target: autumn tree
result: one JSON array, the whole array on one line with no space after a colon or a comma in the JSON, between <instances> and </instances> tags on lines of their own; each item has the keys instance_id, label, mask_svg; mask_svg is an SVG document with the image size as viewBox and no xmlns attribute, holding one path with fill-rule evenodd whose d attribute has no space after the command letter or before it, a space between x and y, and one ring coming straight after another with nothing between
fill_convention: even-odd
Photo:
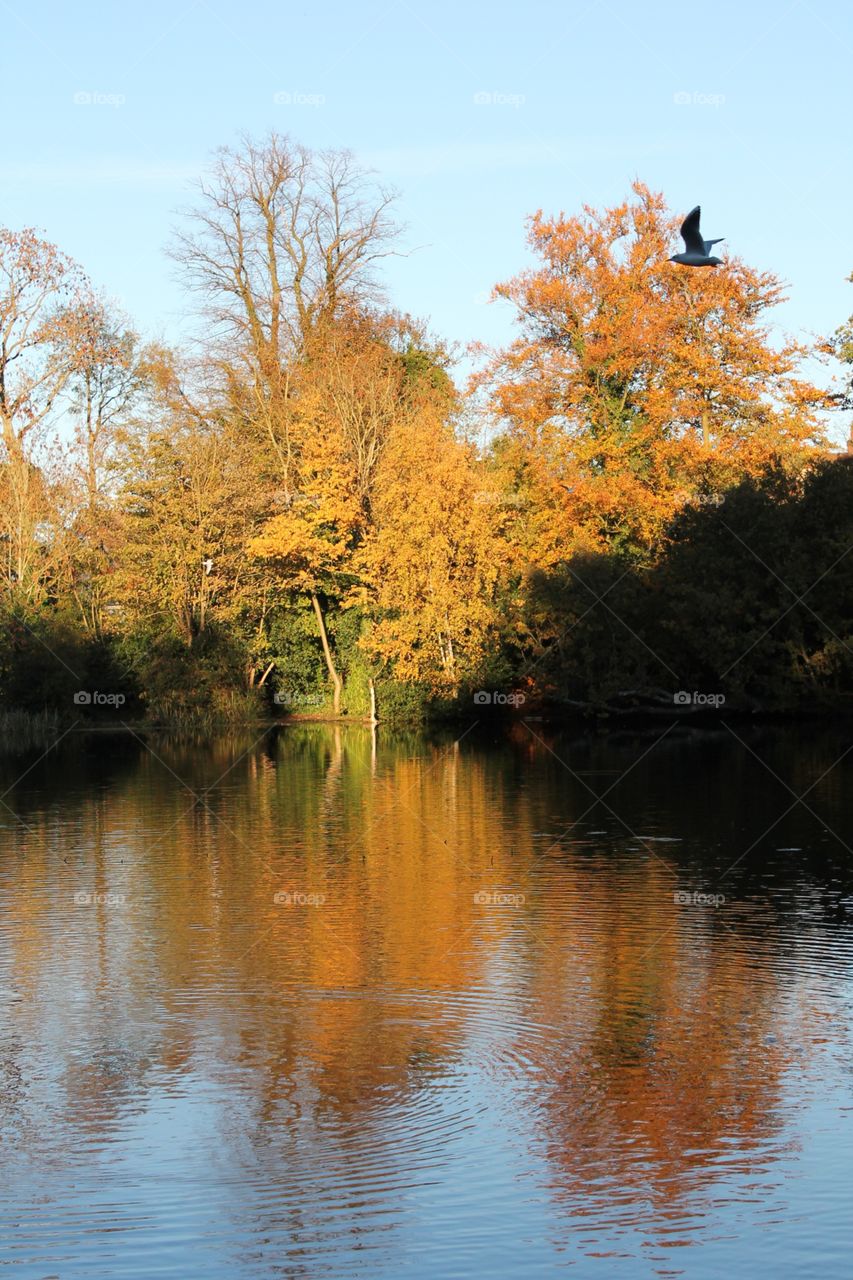
<instances>
[{"instance_id":1,"label":"autumn tree","mask_svg":"<svg viewBox=\"0 0 853 1280\"><path fill-rule=\"evenodd\" d=\"M717 271L688 271L667 261L680 219L668 213L662 197L636 182L633 199L601 212L588 207L578 216L534 214L527 237L539 264L495 288L495 293L516 306L520 336L492 360L487 373L492 406L507 440L500 456L505 476L536 512L522 530L528 542L523 554L546 566L560 562L573 549L620 549L642 554L658 544L672 515L694 494L719 488L774 465L800 467L810 447L823 439L817 412L826 398L796 373L805 349L794 341L772 342L767 315L783 297L781 281L730 256Z\"/></svg>"},{"instance_id":2,"label":"autumn tree","mask_svg":"<svg viewBox=\"0 0 853 1280\"><path fill-rule=\"evenodd\" d=\"M29 228L17 233L0 227L0 495L0 538L3 544L2 578L6 587L29 601L41 596L45 580L44 557L53 537L47 481L40 465L46 432L74 369L73 355L80 326L80 305L87 285L79 266Z\"/></svg>"},{"instance_id":3,"label":"autumn tree","mask_svg":"<svg viewBox=\"0 0 853 1280\"><path fill-rule=\"evenodd\" d=\"M249 546L253 557L271 562L286 588L309 599L314 613L326 668L332 687L335 714L340 714L343 682L329 634L326 617L329 607L340 607L359 578L354 556L369 525L377 465L399 414L404 412L405 366L394 344L405 326L390 317L374 317L349 306L339 318L326 318L307 338L301 360L294 369L294 419L300 439L298 470L292 471L292 487L281 491L279 509Z\"/></svg>"},{"instance_id":4,"label":"autumn tree","mask_svg":"<svg viewBox=\"0 0 853 1280\"><path fill-rule=\"evenodd\" d=\"M108 480L119 431L129 424L135 411L143 405L149 376L149 358L127 321L96 295L82 299L78 309L78 321L65 344L70 373L64 396L66 415L73 432L66 497L68 512L57 544L61 590L72 599L86 630L97 637L102 634L105 621L104 610L113 588L112 575L118 553L118 529Z\"/></svg>"},{"instance_id":5,"label":"autumn tree","mask_svg":"<svg viewBox=\"0 0 853 1280\"><path fill-rule=\"evenodd\" d=\"M308 343L296 374L295 399L302 442L297 491L287 496L285 509L273 516L250 545L250 553L271 563L285 586L308 597L315 614L336 711L340 711L343 683L327 625L327 612L360 607L362 619L382 615L393 593L390 578L382 584L381 602L374 585L383 580L382 557L417 555L414 535L408 543L398 521L391 523L391 510L410 511L414 489L433 484L432 501L442 501L435 473L410 474L412 468L429 467L437 456L427 445L431 436L445 438L454 395L445 368L446 356L411 319L346 308L336 320L318 326ZM364 645L364 651L384 661L405 654L407 643L401 630L398 649L381 653L381 645ZM412 638L420 627L430 629L433 619L405 619ZM416 595L394 602L394 609L419 606ZM441 631L452 644L445 619ZM386 518L389 522L387 533L380 533ZM437 649L432 658L441 666Z\"/></svg>"},{"instance_id":6,"label":"autumn tree","mask_svg":"<svg viewBox=\"0 0 853 1280\"><path fill-rule=\"evenodd\" d=\"M304 594L310 602L315 617L325 665L333 690L333 709L337 716L341 711L343 680L329 634L327 612L330 607L339 606L342 598L355 580L353 554L363 528L363 520L351 469L347 466L336 441L325 441L319 434L303 451L301 489L290 497L288 508L268 520L263 528L249 543L249 554L257 560L267 562L270 572L276 573L283 588L297 596Z\"/></svg>"},{"instance_id":7,"label":"autumn tree","mask_svg":"<svg viewBox=\"0 0 853 1280\"><path fill-rule=\"evenodd\" d=\"M847 410L853 409L853 374L850 370L853 365L853 315L824 343L824 352L828 355L833 356L845 366L845 376L841 389L831 397L834 409ZM847 449L849 453L853 452L853 425L850 426ZM847 280L853 284L853 274Z\"/></svg>"},{"instance_id":8,"label":"autumn tree","mask_svg":"<svg viewBox=\"0 0 853 1280\"><path fill-rule=\"evenodd\" d=\"M208 326L207 353L217 383L233 411L242 415L265 453L267 469L276 469L278 485L290 491L297 470L299 447L292 420L293 367L316 329L334 320L343 305L365 304L376 292L375 266L391 249L395 228L390 211L392 195L373 182L346 151L313 152L274 132L262 144L245 137L240 148L219 150L210 176L200 183L200 204L188 214L187 229L177 235L173 251L190 288L196 293Z\"/></svg>"},{"instance_id":9,"label":"autumn tree","mask_svg":"<svg viewBox=\"0 0 853 1280\"><path fill-rule=\"evenodd\" d=\"M126 620L146 620L160 627L174 627L183 644L190 649L206 631L212 617L235 619L245 601L245 593L257 585L243 548L256 513L249 456L241 434L215 415L204 411L185 387L186 372L170 351L151 349L148 354L149 399L146 413L120 434L117 464L120 481L117 500L122 546L115 579L116 599Z\"/></svg>"},{"instance_id":10,"label":"autumn tree","mask_svg":"<svg viewBox=\"0 0 853 1280\"><path fill-rule=\"evenodd\" d=\"M140 347L139 338L125 318L115 312L100 298L92 294L79 305L77 322L70 342L66 347L69 366L67 393L74 432L75 451L86 504L91 509L95 509L102 494L106 468L115 446L116 430L126 422L142 394L146 380L146 358Z\"/></svg>"},{"instance_id":11,"label":"autumn tree","mask_svg":"<svg viewBox=\"0 0 853 1280\"><path fill-rule=\"evenodd\" d=\"M456 437L451 423L431 406L425 405L398 427L380 464L373 510L375 523L359 557L372 623L363 641L365 648L399 680L417 682L440 694L454 695L485 666L498 637L497 595L501 569L498 533L503 513L470 445Z\"/></svg>"}]
</instances>

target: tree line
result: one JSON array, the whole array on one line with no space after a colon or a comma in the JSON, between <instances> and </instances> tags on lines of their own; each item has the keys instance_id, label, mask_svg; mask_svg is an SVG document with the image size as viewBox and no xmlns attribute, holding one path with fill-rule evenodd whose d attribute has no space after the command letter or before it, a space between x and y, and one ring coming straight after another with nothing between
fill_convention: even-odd
<instances>
[{"instance_id":1,"label":"tree line","mask_svg":"<svg viewBox=\"0 0 853 1280\"><path fill-rule=\"evenodd\" d=\"M514 702L601 711L673 706L677 693L711 692L752 710L835 706L851 692L851 464L831 452L825 432L826 409L850 407L850 398L822 391L803 373L806 358L853 359L853 323L813 346L776 336L771 314L783 296L783 282L732 257L718 272L681 271L667 260L679 219L639 181L619 207L528 220L533 265L493 290L515 310L516 336L503 350L478 352L477 373L460 387L454 351L423 322L391 307L382 288L382 262L400 243L392 196L346 152L315 152L277 134L218 152L170 249L199 319L194 340L180 349L145 341L72 260L32 229L0 233L0 707L93 715L97 690L132 714L159 720L244 719L279 711L409 719L470 708L475 695L515 692Z\"/></svg>"}]
</instances>

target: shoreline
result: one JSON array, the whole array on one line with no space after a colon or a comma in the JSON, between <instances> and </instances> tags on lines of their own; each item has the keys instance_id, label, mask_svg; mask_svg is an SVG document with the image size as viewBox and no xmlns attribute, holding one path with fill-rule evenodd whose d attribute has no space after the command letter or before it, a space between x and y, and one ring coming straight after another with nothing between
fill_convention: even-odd
<instances>
[{"instance_id":1,"label":"shoreline","mask_svg":"<svg viewBox=\"0 0 853 1280\"><path fill-rule=\"evenodd\" d=\"M483 713L480 708L473 708L473 723L485 727L511 728L516 725L536 724L600 730L618 726L668 723L695 726L723 725L727 721L758 724L831 724L853 720L853 708L812 711L782 710L750 710L740 707L725 711L690 708L682 711L660 707L556 710L552 708L540 708L526 715ZM411 721L375 719L368 716L294 714L283 718L255 718L243 720L197 721L157 721L141 720L99 722L95 721L57 722L57 729L66 734L94 733L215 732L284 728L294 725L356 726L360 728L390 729L394 731L429 730L471 723L472 715L462 713Z\"/></svg>"}]
</instances>

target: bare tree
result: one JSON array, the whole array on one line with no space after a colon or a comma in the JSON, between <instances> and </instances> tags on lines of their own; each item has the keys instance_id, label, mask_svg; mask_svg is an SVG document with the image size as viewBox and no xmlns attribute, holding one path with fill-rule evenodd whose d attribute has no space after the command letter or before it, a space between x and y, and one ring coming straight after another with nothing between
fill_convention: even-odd
<instances>
[{"instance_id":1,"label":"bare tree","mask_svg":"<svg viewBox=\"0 0 853 1280\"><path fill-rule=\"evenodd\" d=\"M285 491L292 486L296 452L290 422L291 370L318 325L334 317L343 305L366 301L377 292L375 270L378 260L390 254L397 229L391 216L392 193L377 186L348 151L312 152L273 132L261 145L245 137L240 150L220 149L210 176L200 183L201 204L188 212L189 229L178 233L172 251L221 343L210 353L220 382L233 407L260 426L274 452Z\"/></svg>"},{"instance_id":2,"label":"bare tree","mask_svg":"<svg viewBox=\"0 0 853 1280\"><path fill-rule=\"evenodd\" d=\"M104 469L113 446L116 431L131 413L145 385L144 356L140 351L138 337L123 317L113 312L102 299L92 296L82 305L74 342L74 350L69 354L72 367L68 390L81 471L89 509L94 511L101 489Z\"/></svg>"},{"instance_id":3,"label":"bare tree","mask_svg":"<svg viewBox=\"0 0 853 1280\"><path fill-rule=\"evenodd\" d=\"M22 455L25 444L50 413L71 372L67 349L79 320L77 305L87 282L79 266L50 243L42 240L29 228L17 233L0 227L0 431L8 459Z\"/></svg>"}]
</instances>

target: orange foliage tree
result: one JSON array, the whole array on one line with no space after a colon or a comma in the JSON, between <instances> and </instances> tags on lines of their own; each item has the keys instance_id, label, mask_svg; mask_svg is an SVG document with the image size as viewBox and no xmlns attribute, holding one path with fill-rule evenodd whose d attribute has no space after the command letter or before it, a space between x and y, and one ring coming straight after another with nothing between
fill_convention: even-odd
<instances>
[{"instance_id":1,"label":"orange foliage tree","mask_svg":"<svg viewBox=\"0 0 853 1280\"><path fill-rule=\"evenodd\" d=\"M372 626L363 644L373 655L389 665L399 679L417 681L440 693L457 694L461 683L483 671L496 637L496 601L501 568L496 552L501 513L486 485L472 447L457 437L451 424L425 406L396 432L382 460L374 509L376 523L363 547L360 559L364 583L368 584Z\"/></svg>"},{"instance_id":2,"label":"orange foliage tree","mask_svg":"<svg viewBox=\"0 0 853 1280\"><path fill-rule=\"evenodd\" d=\"M454 693L466 674L476 669L491 638L491 604L499 567L489 535L496 517L495 508L479 500L484 484L473 450L458 438L452 424L457 397L446 371L446 357L411 320L350 310L314 332L293 375L293 439L298 441L298 488L285 496L284 506L249 543L250 554L273 564L284 588L307 595L316 617L336 712L340 711L343 682L326 619L330 610L360 609L360 647L374 671L381 668L399 677Z\"/></svg>"},{"instance_id":3,"label":"orange foliage tree","mask_svg":"<svg viewBox=\"0 0 853 1280\"><path fill-rule=\"evenodd\" d=\"M585 206L582 215L547 217L540 211L530 219L528 239L539 264L496 287L495 294L516 305L520 334L508 349L494 356L481 378L504 433L498 456L507 485L534 509L531 518L516 522L522 553L548 568L575 550L624 550L642 555L660 543L669 520L684 502L775 466L799 468L823 438L818 412L826 397L797 374L805 349L792 340L774 346L767 327L767 312L783 298L782 282L729 256L717 271L689 271L668 261L680 219L668 212L662 196L636 182L633 199L601 212Z\"/></svg>"},{"instance_id":4,"label":"orange foliage tree","mask_svg":"<svg viewBox=\"0 0 853 1280\"><path fill-rule=\"evenodd\" d=\"M343 681L327 625L328 607L340 607L359 581L356 554L370 522L377 464L397 421L407 413L406 369L397 345L406 328L391 317L371 317L351 306L338 319L329 319L307 337L302 356L290 373L292 390L291 431L292 450L291 487L280 496L284 509L273 515L249 544L250 555L273 564L285 589L309 597L317 622L327 673L332 684L335 714L340 714Z\"/></svg>"}]
</instances>

